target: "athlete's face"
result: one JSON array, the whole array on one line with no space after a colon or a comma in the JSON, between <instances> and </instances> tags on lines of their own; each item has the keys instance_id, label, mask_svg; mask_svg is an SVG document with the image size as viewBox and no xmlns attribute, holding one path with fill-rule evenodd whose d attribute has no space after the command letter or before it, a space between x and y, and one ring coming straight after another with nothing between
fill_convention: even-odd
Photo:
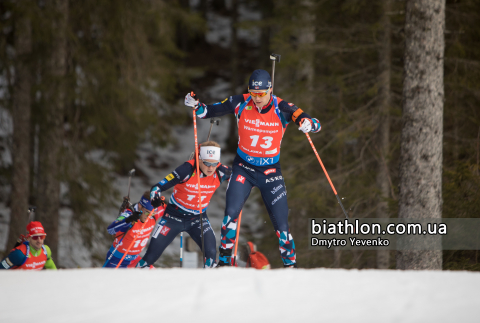
<instances>
[{"instance_id":1,"label":"athlete's face","mask_svg":"<svg viewBox=\"0 0 480 323\"><path fill-rule=\"evenodd\" d=\"M219 166L209 166L205 165L203 160L200 159L199 161L200 161L199 163L201 170L205 175L210 176L214 174L216 169ZM211 159L208 159L204 161L208 163L216 163L219 161Z\"/></svg>"},{"instance_id":2,"label":"athlete's face","mask_svg":"<svg viewBox=\"0 0 480 323\"><path fill-rule=\"evenodd\" d=\"M142 215L140 216L140 220L141 222L145 222L148 217L150 213L150 211L142 206L142 205L139 204L139 208L141 212L142 210Z\"/></svg>"},{"instance_id":3,"label":"athlete's face","mask_svg":"<svg viewBox=\"0 0 480 323\"><path fill-rule=\"evenodd\" d=\"M38 250L41 248L44 243L45 237L47 236L43 235L41 236L30 236L28 239L29 244L35 249Z\"/></svg>"},{"instance_id":4,"label":"athlete's face","mask_svg":"<svg viewBox=\"0 0 480 323\"><path fill-rule=\"evenodd\" d=\"M266 105L267 105L270 100L271 96L271 89L269 89L266 95L262 96L257 95L255 96L254 97L255 93L261 93L266 91L256 91L254 90L250 91L252 99L258 108L262 108ZM253 96L252 94L253 92Z\"/></svg>"}]
</instances>

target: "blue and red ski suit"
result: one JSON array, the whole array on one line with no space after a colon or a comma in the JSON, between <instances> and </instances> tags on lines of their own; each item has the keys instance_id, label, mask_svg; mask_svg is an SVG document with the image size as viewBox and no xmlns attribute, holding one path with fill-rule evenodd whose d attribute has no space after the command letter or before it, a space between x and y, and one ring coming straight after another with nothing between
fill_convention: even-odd
<instances>
[{"instance_id":1,"label":"blue and red ski suit","mask_svg":"<svg viewBox=\"0 0 480 323\"><path fill-rule=\"evenodd\" d=\"M139 256L142 251L147 244L151 233L157 221L164 213L164 207L162 206L151 211L154 213L146 219L145 225L140 220L130 223L125 220L132 215L134 211L139 211L139 203L132 205L133 210L127 208L118 218L109 225L107 229L108 233L116 237L106 256L106 260L103 267L108 268L116 268L121 259L124 258L119 267L120 268L132 268L138 262Z\"/></svg>"},{"instance_id":2,"label":"blue and red ski suit","mask_svg":"<svg viewBox=\"0 0 480 323\"><path fill-rule=\"evenodd\" d=\"M196 110L196 115L202 119L222 116L226 114L234 114L237 121L239 136L239 142L232 169L233 173L227 189L225 214L221 231L220 261L230 264L230 255L235 243L238 216L253 187L258 187L279 241L279 247L282 260L285 266L290 266L296 263L295 245L288 226L288 214L287 193L279 162L281 141L287 125L292 121L299 125L302 119L307 118L312 121L312 131L316 132L320 131L320 123L293 104L282 100L273 95L267 105L260 109L255 105L249 94L231 96L223 101L211 105L199 104Z\"/></svg>"},{"instance_id":3,"label":"blue and red ski suit","mask_svg":"<svg viewBox=\"0 0 480 323\"><path fill-rule=\"evenodd\" d=\"M153 265L159 258L165 249L180 232L187 232L202 250L201 238L200 215L203 219L204 246L205 248L205 265L210 268L216 266L216 246L215 235L208 218L206 211L210 200L216 190L222 182L230 179L231 173L231 168L225 165L219 164L215 173L211 176L207 176L200 171L200 180L202 208L202 215L197 208L198 202L198 177L196 173L196 166L194 160L190 160L178 167L157 184L161 192L169 189L173 187L174 191L170 198L163 217L154 229L150 243L144 256L139 262L137 267L147 267Z\"/></svg>"}]
</instances>

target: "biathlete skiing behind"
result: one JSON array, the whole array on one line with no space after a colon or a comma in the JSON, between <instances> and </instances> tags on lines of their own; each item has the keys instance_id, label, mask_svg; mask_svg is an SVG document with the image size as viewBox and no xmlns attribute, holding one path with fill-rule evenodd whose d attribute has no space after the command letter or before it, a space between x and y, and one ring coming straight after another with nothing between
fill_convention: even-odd
<instances>
[{"instance_id":1,"label":"biathlete skiing behind","mask_svg":"<svg viewBox=\"0 0 480 323\"><path fill-rule=\"evenodd\" d=\"M50 248L46 245L44 245L44 241L47 236L41 223L37 221L32 221L27 226L27 236L21 236L21 241L10 252L5 259L0 262L0 269L16 269L33 270L52 269L57 270L56 266L52 259Z\"/></svg>"},{"instance_id":2,"label":"biathlete skiing behind","mask_svg":"<svg viewBox=\"0 0 480 323\"><path fill-rule=\"evenodd\" d=\"M138 203L126 208L115 221L110 224L107 229L108 233L116 236L113 244L107 253L106 260L103 267L112 268L116 267L126 252L127 254L118 268L125 268L135 266L139 259L139 255L147 244L151 233L158 219L163 215L165 208L160 203L158 208L154 209L150 202L149 192L147 190L143 195ZM136 239L129 251L127 249L132 243L133 239ZM150 216L151 212L155 212Z\"/></svg>"},{"instance_id":3,"label":"biathlete skiing behind","mask_svg":"<svg viewBox=\"0 0 480 323\"><path fill-rule=\"evenodd\" d=\"M270 74L264 70L255 70L250 77L247 94L231 96L223 101L210 105L202 104L188 93L185 98L185 105L194 108L198 117L203 119L222 116L231 113L235 115L237 122L239 136L237 154L234 160L232 178L227 189L225 216L222 224L219 266L227 266L231 265L232 250L235 243L238 216L253 187L259 187L262 197L279 240L281 257L285 267L296 267L296 259L294 242L289 230L288 221L288 209L285 185L279 162L281 141L287 125L293 121L303 133L320 131L321 127L319 121L311 117L293 104L272 95Z\"/></svg>"},{"instance_id":4,"label":"biathlete skiing behind","mask_svg":"<svg viewBox=\"0 0 480 323\"><path fill-rule=\"evenodd\" d=\"M178 167L157 184L152 187L150 194L152 206L156 206L161 197L161 193L173 187L174 191L171 196L163 217L157 225L152 236L147 252L137 266L142 268L152 265L161 255L165 249L179 233L186 231L202 250L201 238L198 186L198 175L196 170L195 157ZM205 268L211 268L216 266L216 246L215 235L208 219L206 212L211 198L222 182L231 178L231 168L220 163L221 148L219 144L213 141L208 141L200 144L199 159L201 199L205 253Z\"/></svg>"}]
</instances>

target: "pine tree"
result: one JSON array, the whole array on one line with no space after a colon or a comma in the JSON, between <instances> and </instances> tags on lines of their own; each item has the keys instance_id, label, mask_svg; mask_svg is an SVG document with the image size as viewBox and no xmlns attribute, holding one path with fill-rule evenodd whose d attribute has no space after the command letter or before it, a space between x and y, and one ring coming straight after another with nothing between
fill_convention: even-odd
<instances>
[{"instance_id":1,"label":"pine tree","mask_svg":"<svg viewBox=\"0 0 480 323\"><path fill-rule=\"evenodd\" d=\"M12 177L11 210L11 217L6 250L10 250L14 245L20 235L25 233L28 220L27 213L29 199L30 177L30 147L31 115L31 91L33 80L33 75L31 71L29 62L31 58L32 44L32 36L31 13L27 4L21 2L17 2L12 9L14 11L15 49L15 77L12 96L13 141L12 154Z\"/></svg>"},{"instance_id":2,"label":"pine tree","mask_svg":"<svg viewBox=\"0 0 480 323\"><path fill-rule=\"evenodd\" d=\"M443 107L444 94L443 75L444 50L445 12L445 2L434 0L421 0L419 1L407 1L406 6L405 35L406 39L404 76L403 107L403 123L401 140L399 214L399 219L438 219L442 217L442 185ZM400 246L406 249L397 251L397 269L442 269L442 262L441 241L437 235L430 238L412 236L401 236ZM424 249L414 249L419 247Z\"/></svg>"}]
</instances>

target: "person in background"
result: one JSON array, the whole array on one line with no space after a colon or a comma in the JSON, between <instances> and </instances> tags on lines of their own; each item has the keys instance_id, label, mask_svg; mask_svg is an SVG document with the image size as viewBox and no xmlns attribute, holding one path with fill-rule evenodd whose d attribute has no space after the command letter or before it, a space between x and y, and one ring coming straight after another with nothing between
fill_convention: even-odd
<instances>
[{"instance_id":1,"label":"person in background","mask_svg":"<svg viewBox=\"0 0 480 323\"><path fill-rule=\"evenodd\" d=\"M27 226L27 235L23 237L18 246L12 249L5 259L3 259L0 264L0 269L19 269L28 270L57 269L55 264L52 258L52 254L50 249L44 242L47 234L45 232L41 223L37 221L32 221Z\"/></svg>"},{"instance_id":2,"label":"person in background","mask_svg":"<svg viewBox=\"0 0 480 323\"><path fill-rule=\"evenodd\" d=\"M107 229L108 233L115 236L113 243L106 256L106 260L103 267L115 269L126 252L127 254L118 268L125 268L134 266L138 261L139 255L147 244L151 233L157 221L163 214L165 207L160 203L159 207L154 210L150 202L149 193L147 190L143 195L138 203L126 208L115 221L110 224ZM128 247L132 244L131 249L127 251ZM155 212L150 216L151 212ZM131 243L135 239L134 244Z\"/></svg>"},{"instance_id":3,"label":"person in background","mask_svg":"<svg viewBox=\"0 0 480 323\"><path fill-rule=\"evenodd\" d=\"M231 173L231 168L220 163L221 148L219 144L213 141L208 141L200 144L199 155L199 164L200 174L197 174L196 159L192 157L169 174L161 181L152 187L150 194L152 205L156 206L159 202L163 191L173 188L173 192L171 196L164 216L155 229L149 246L145 255L136 267L143 268L151 265L157 261L165 249L179 233L186 231L202 250L200 220L202 215L204 236L205 256L204 263L207 268L216 267L216 246L215 235L211 226L206 212L211 198L222 182L230 179ZM198 208L199 203L198 187L199 176L200 177L201 199L201 213Z\"/></svg>"}]
</instances>

